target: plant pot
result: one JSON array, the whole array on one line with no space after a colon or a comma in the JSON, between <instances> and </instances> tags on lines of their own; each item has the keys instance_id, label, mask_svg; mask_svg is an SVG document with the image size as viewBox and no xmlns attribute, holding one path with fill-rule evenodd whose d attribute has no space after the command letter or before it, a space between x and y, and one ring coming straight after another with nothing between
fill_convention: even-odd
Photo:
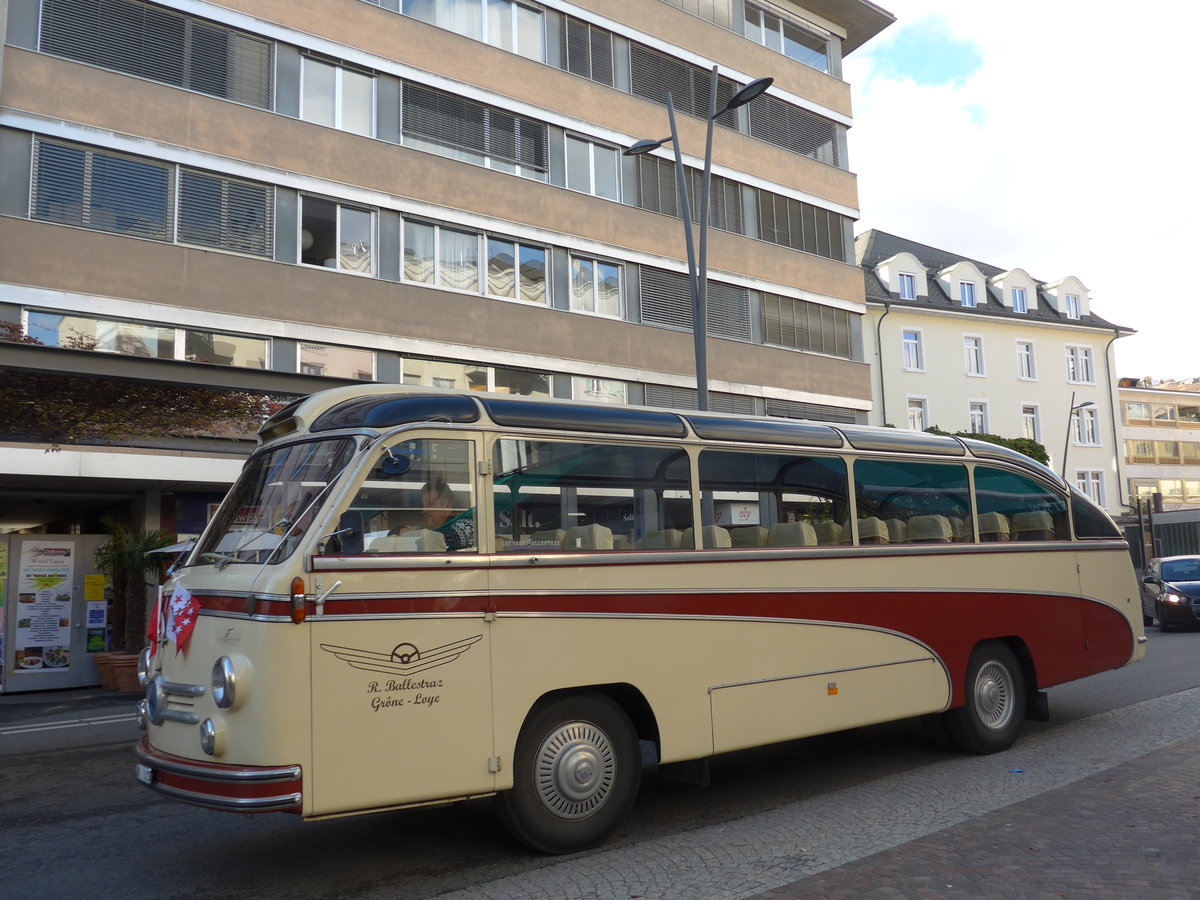
<instances>
[{"instance_id":1,"label":"plant pot","mask_svg":"<svg viewBox=\"0 0 1200 900\"><path fill-rule=\"evenodd\" d=\"M115 689L120 693L140 693L142 689L138 682L137 663L137 656L132 654L110 654L109 663L113 676Z\"/></svg>"},{"instance_id":2,"label":"plant pot","mask_svg":"<svg viewBox=\"0 0 1200 900\"><path fill-rule=\"evenodd\" d=\"M110 662L112 654L106 651L91 654L92 657L97 667L101 686L106 689L115 689L116 686Z\"/></svg>"}]
</instances>

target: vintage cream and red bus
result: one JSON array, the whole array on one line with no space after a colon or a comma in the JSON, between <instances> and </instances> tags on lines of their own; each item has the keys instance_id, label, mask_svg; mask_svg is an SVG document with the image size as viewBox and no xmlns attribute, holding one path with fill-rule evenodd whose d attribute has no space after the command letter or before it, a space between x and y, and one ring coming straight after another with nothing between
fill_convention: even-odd
<instances>
[{"instance_id":1,"label":"vintage cream and red bus","mask_svg":"<svg viewBox=\"0 0 1200 900\"><path fill-rule=\"evenodd\" d=\"M648 746L662 765L899 718L924 716L934 731L968 752L1008 749L1026 718L1047 714L1043 688L1134 662L1143 654L1139 594L1126 545L1105 513L1047 469L1013 451L980 441L886 429L375 385L331 390L295 402L263 426L260 445L185 563L167 584L166 623L143 662L145 735L137 748L137 778L166 796L221 810L290 812L318 818L496 795L503 820L520 840L548 852L590 847L612 833L632 807Z\"/></svg>"}]
</instances>

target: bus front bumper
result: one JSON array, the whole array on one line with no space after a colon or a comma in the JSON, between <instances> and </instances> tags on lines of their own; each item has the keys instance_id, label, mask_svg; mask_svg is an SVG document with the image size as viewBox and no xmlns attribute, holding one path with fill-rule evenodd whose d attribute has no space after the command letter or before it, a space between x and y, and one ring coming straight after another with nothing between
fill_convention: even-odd
<instances>
[{"instance_id":1,"label":"bus front bumper","mask_svg":"<svg viewBox=\"0 0 1200 900\"><path fill-rule=\"evenodd\" d=\"M197 761L165 753L151 746L148 736L143 736L136 748L135 775L140 783L172 799L212 809L241 812L302 812L302 779L300 766L240 766Z\"/></svg>"}]
</instances>

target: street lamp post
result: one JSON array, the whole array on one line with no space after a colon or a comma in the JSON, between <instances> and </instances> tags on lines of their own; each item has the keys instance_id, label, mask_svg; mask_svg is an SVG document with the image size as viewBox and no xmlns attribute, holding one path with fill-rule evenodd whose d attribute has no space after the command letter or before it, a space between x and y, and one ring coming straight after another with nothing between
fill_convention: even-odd
<instances>
[{"instance_id":1,"label":"street lamp post","mask_svg":"<svg viewBox=\"0 0 1200 900\"><path fill-rule=\"evenodd\" d=\"M1069 448L1072 428L1072 420L1076 412L1084 408L1091 407L1095 405L1093 401L1085 401L1079 404L1075 404L1075 392L1072 392L1071 399L1071 404L1068 413L1066 432L1066 436L1064 444L1064 453L1061 466L1061 474L1064 480L1066 480L1067 463L1067 456Z\"/></svg>"},{"instance_id":2,"label":"street lamp post","mask_svg":"<svg viewBox=\"0 0 1200 900\"><path fill-rule=\"evenodd\" d=\"M756 79L738 90L720 110L715 109L718 80L718 67L714 65L711 71L704 163L698 210L699 252L697 257L693 235L693 226L672 96L668 91L666 98L670 134L665 138L640 140L624 151L624 155L633 156L645 154L671 142L674 151L677 195L684 226L693 327L698 410L708 410L706 293L707 287L707 238L713 133L715 120L726 112L744 105L762 94L773 82L772 78Z\"/></svg>"}]
</instances>

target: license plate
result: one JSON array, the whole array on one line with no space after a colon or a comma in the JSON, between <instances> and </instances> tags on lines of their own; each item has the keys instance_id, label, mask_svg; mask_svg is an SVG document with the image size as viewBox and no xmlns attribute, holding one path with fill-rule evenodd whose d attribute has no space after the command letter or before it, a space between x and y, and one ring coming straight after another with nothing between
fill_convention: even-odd
<instances>
[{"instance_id":1,"label":"license plate","mask_svg":"<svg viewBox=\"0 0 1200 900\"><path fill-rule=\"evenodd\" d=\"M135 763L135 774L138 781L144 784L149 785L153 784L154 780L154 772L150 767L141 763Z\"/></svg>"}]
</instances>

